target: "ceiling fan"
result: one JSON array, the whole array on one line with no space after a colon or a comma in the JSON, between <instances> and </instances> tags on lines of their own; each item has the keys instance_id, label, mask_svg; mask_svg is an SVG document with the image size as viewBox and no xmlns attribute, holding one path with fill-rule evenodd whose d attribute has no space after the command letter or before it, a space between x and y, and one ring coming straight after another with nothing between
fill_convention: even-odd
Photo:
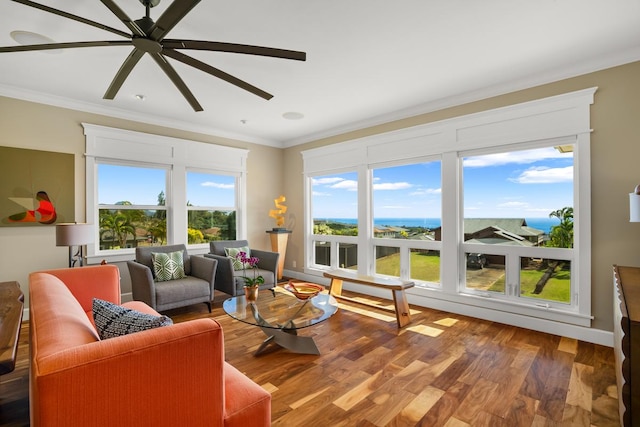
<instances>
[{"instance_id":1,"label":"ceiling fan","mask_svg":"<svg viewBox=\"0 0 640 427\"><path fill-rule=\"evenodd\" d=\"M119 90L133 69L145 53L149 54L166 74L195 111L203 111L202 107L185 83L168 61L166 56L210 74L267 100L272 99L272 95L219 69L198 60L179 51L183 49L238 53L302 61L307 60L305 52L258 46L219 42L194 40L170 39L165 38L171 29L195 7L202 0L174 0L155 23L150 16L150 9L158 5L161 0L139 0L146 8L145 16L137 20L131 20L123 10L112 0L100 0L128 28L131 34L100 23L28 0L11 0L25 5L88 25L105 30L123 37L128 40L69 42L0 47L0 52L13 52L103 46L134 46L132 51L121 66L104 95L103 99L114 99Z\"/></svg>"}]
</instances>

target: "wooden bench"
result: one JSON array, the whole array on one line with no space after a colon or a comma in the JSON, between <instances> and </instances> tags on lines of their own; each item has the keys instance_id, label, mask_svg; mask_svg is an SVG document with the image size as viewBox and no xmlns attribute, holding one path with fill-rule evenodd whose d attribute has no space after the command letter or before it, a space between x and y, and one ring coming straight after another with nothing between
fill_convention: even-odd
<instances>
[{"instance_id":1,"label":"wooden bench","mask_svg":"<svg viewBox=\"0 0 640 427\"><path fill-rule=\"evenodd\" d=\"M408 281L403 281L398 279L382 278L351 273L340 270L333 270L324 273L324 277L331 278L329 293L336 298L388 311L395 313L397 322L399 328L403 327L411 322L411 318L409 306L406 297L405 290L415 286L414 282ZM347 297L342 295L342 281L391 290L394 302L394 308L386 307Z\"/></svg>"},{"instance_id":2,"label":"wooden bench","mask_svg":"<svg viewBox=\"0 0 640 427\"><path fill-rule=\"evenodd\" d=\"M21 326L24 302L24 296L19 286L18 282L0 282L0 375L6 374L14 370L16 359L18 343Z\"/></svg>"}]
</instances>

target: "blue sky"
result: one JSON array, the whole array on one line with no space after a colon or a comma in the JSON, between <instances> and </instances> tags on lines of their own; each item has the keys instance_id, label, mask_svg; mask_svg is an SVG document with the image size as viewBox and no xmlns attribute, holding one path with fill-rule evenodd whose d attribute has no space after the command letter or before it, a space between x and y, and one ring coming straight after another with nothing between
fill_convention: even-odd
<instances>
[{"instance_id":1,"label":"blue sky","mask_svg":"<svg viewBox=\"0 0 640 427\"><path fill-rule=\"evenodd\" d=\"M98 181L99 185L98 191L100 204L114 204L120 201L128 201L140 205L158 205L158 195L161 191L165 191L165 169L141 168L100 164L98 170L99 177ZM188 172L187 179L187 200L194 206L223 207L233 207L235 203L235 176L207 174Z\"/></svg>"},{"instance_id":2,"label":"blue sky","mask_svg":"<svg viewBox=\"0 0 640 427\"><path fill-rule=\"evenodd\" d=\"M205 174L189 172L187 176L187 199L190 204L194 206L235 207L235 176Z\"/></svg>"},{"instance_id":3,"label":"blue sky","mask_svg":"<svg viewBox=\"0 0 640 427\"><path fill-rule=\"evenodd\" d=\"M573 204L573 153L561 153L553 147L469 157L464 159L464 204L466 217L500 217L547 218L550 212ZM441 171L440 162L429 162L402 166L375 169L373 174L374 184L374 217L379 218L441 218ZM99 204L113 204L124 200L141 205L156 205L158 193L165 190L165 169L142 168L99 164ZM353 172L314 178L313 194L313 218L357 218L357 175ZM234 203L235 177L189 172L187 182L187 199L194 206L233 207Z\"/></svg>"},{"instance_id":4,"label":"blue sky","mask_svg":"<svg viewBox=\"0 0 640 427\"><path fill-rule=\"evenodd\" d=\"M539 149L468 157L463 160L464 197L465 217L472 218L491 217L548 218L550 212L568 206L573 206L573 153L562 153L551 147ZM374 193L373 200L375 218L441 218L441 174L440 161L373 170ZM315 178L313 188L313 218L357 218L357 177L355 173L346 173Z\"/></svg>"}]
</instances>

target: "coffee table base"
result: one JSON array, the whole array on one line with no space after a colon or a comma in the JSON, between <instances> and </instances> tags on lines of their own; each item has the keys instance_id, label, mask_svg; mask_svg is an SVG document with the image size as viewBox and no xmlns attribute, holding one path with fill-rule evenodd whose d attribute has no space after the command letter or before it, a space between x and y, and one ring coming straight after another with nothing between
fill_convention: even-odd
<instances>
[{"instance_id":1,"label":"coffee table base","mask_svg":"<svg viewBox=\"0 0 640 427\"><path fill-rule=\"evenodd\" d=\"M285 330L261 327L260 329L267 335L268 339L265 339L254 354L254 356L258 356L260 354L271 344L276 344L293 352L297 353L318 355L320 354L319 350L312 337L300 336L297 335L296 330Z\"/></svg>"}]
</instances>

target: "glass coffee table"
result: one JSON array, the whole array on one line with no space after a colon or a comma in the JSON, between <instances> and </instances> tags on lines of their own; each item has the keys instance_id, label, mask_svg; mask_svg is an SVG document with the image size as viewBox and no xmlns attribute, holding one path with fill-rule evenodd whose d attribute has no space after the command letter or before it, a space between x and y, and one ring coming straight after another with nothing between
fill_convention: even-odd
<instances>
[{"instance_id":1,"label":"glass coffee table","mask_svg":"<svg viewBox=\"0 0 640 427\"><path fill-rule=\"evenodd\" d=\"M329 318L337 311L338 305L336 299L324 291L313 297L306 300L300 300L292 294L279 286L269 291L261 291L256 302L248 302L244 295L233 297L224 301L223 308L228 315L239 321L259 327L268 336L253 355L260 355L269 344L276 344L293 352L320 355L319 350L312 337L298 336L297 330L315 325Z\"/></svg>"}]
</instances>

